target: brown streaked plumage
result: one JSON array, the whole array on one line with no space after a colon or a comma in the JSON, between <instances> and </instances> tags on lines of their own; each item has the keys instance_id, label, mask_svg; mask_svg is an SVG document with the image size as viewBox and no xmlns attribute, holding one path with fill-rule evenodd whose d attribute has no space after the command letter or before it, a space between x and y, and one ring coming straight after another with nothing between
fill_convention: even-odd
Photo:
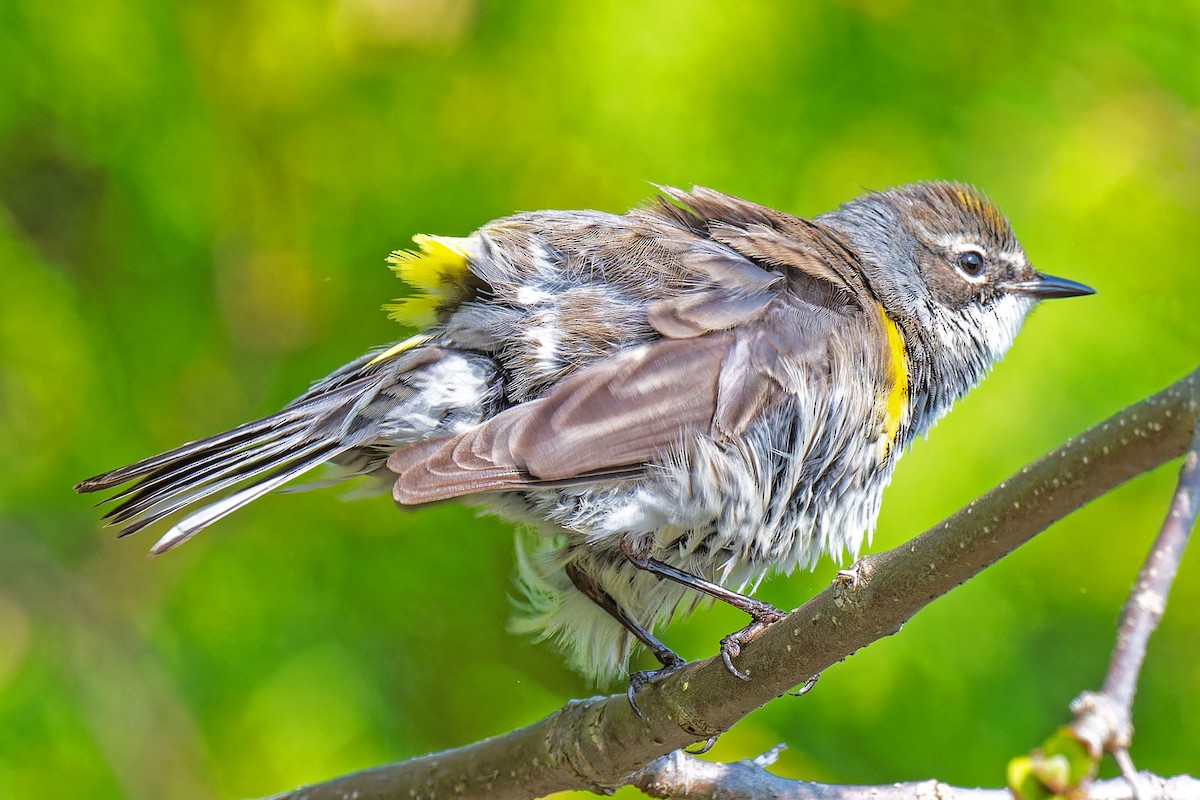
<instances>
[{"instance_id":1,"label":"brown streaked plumage","mask_svg":"<svg viewBox=\"0 0 1200 800\"><path fill-rule=\"evenodd\" d=\"M856 556L877 517L881 493L901 452L1005 353L1028 310L1041 298L1087 293L1086 287L1035 272L1001 213L977 191L960 184L933 183L869 194L811 221L713 191L663 188L659 200L620 216L591 211L527 213L497 220L464 239L420 238L421 252L392 260L403 277L428 293L395 306L401 320L435 319L418 337L365 355L331 374L275 415L83 482L76 489L87 492L133 484L116 495L108 519L129 533L211 497L221 498L183 516L153 547L167 550L262 494L325 463L391 481L397 503L414 505L460 497L537 528L518 548L519 581L526 599L515 628L560 643L575 668L600 681L625 669L632 640L646 644L667 669L679 662L652 631L707 596L729 601L768 624L779 612L731 590L750 591L767 572L812 564L823 554ZM731 670L732 660L756 627L729 638L722 649Z\"/></svg>"}]
</instances>

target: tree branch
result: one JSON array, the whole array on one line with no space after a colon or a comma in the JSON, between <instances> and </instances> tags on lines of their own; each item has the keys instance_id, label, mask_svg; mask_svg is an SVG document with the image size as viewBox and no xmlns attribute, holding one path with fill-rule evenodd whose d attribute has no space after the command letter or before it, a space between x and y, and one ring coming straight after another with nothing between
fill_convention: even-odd
<instances>
[{"instance_id":1,"label":"tree branch","mask_svg":"<svg viewBox=\"0 0 1200 800\"><path fill-rule=\"evenodd\" d=\"M1173 385L1074 438L921 535L895 549L862 559L855 567L854 582L838 582L768 629L742 652L737 666L752 678L746 683L733 678L717 657L694 663L644 689L637 699L645 717L635 715L623 694L571 701L550 716L525 728L452 750L366 770L276 796L290 800L356 797L362 800L455 795L459 797L528 798L572 788L606 792L626 783L635 771L659 757L725 731L746 714L873 641L895 632L918 610L1010 552L1059 519L1128 480L1182 454L1193 437L1200 400L1199 369Z\"/></svg>"}]
</instances>

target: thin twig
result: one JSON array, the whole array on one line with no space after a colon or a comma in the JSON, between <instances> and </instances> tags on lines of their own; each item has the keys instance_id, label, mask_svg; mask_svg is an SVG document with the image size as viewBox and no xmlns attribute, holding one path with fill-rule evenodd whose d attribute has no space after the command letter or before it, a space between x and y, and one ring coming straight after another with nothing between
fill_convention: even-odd
<instances>
[{"instance_id":1,"label":"thin twig","mask_svg":"<svg viewBox=\"0 0 1200 800\"><path fill-rule=\"evenodd\" d=\"M1117 641L1108 672L1101 691L1126 707L1132 705L1138 677L1149 638L1164 613L1167 597L1200 507L1200 436L1185 457L1174 497L1160 533L1140 572L1134 589L1123 608Z\"/></svg>"},{"instance_id":2,"label":"thin twig","mask_svg":"<svg viewBox=\"0 0 1200 800\"><path fill-rule=\"evenodd\" d=\"M1099 692L1085 692L1071 704L1075 717L1071 727L1076 737L1087 746L1093 759L1099 759L1105 751L1115 756L1124 774L1132 776L1133 768L1127 752L1132 738L1132 706L1138 679L1150 637L1164 614L1167 598L1200 506L1200 432L1197 433L1183 461L1179 479L1166 519L1142 567L1122 611L1116 642L1106 677Z\"/></svg>"}]
</instances>

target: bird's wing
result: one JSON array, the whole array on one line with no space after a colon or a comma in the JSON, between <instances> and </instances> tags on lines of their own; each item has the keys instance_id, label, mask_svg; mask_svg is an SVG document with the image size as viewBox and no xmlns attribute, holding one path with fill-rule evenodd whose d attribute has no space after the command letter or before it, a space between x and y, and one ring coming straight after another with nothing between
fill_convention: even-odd
<instances>
[{"instance_id":1,"label":"bird's wing","mask_svg":"<svg viewBox=\"0 0 1200 800\"><path fill-rule=\"evenodd\" d=\"M610 479L639 473L647 465L699 436L736 434L777 390L768 376L752 368L751 360L744 358L742 332L727 331L694 338L663 340L625 352L564 379L544 397L513 407L471 430L452 438L422 443L393 454L387 464L398 476L393 490L397 502L407 505L431 502L474 493Z\"/></svg>"},{"instance_id":2,"label":"bird's wing","mask_svg":"<svg viewBox=\"0 0 1200 800\"><path fill-rule=\"evenodd\" d=\"M837 232L825 225L703 187L685 191L670 187L659 187L663 195L658 204L644 212L656 215L728 249L763 273L776 279L773 287L777 292L784 283L789 293L817 306L844 313L867 308L874 300L863 279L858 257ZM753 294L728 281L717 281L722 288L744 294Z\"/></svg>"}]
</instances>

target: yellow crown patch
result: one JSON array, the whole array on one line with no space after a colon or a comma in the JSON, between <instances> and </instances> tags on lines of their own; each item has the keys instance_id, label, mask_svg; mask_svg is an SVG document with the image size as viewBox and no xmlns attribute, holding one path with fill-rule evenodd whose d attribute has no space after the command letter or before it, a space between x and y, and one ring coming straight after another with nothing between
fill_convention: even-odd
<instances>
[{"instance_id":1,"label":"yellow crown patch","mask_svg":"<svg viewBox=\"0 0 1200 800\"><path fill-rule=\"evenodd\" d=\"M954 191L960 205L969 212L982 217L988 225L998 230L1003 230L1009 226L1003 213L989 200L977 192L973 187L955 184Z\"/></svg>"}]
</instances>

